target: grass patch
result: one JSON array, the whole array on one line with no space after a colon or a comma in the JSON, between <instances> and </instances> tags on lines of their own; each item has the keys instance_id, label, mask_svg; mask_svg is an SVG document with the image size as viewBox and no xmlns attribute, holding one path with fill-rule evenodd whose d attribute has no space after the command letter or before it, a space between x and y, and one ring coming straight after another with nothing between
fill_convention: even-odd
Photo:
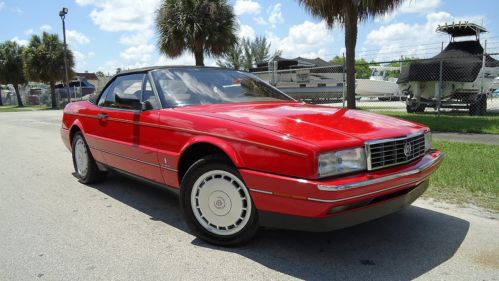
<instances>
[{"instance_id":1,"label":"grass patch","mask_svg":"<svg viewBox=\"0 0 499 281\"><path fill-rule=\"evenodd\" d=\"M435 114L410 114L402 112L393 112L385 111L383 112L376 112L383 114L419 123L429 126L433 131L444 132L473 133L478 133L499 134L499 115L476 116L458 115L444 115L438 116Z\"/></svg>"},{"instance_id":2,"label":"grass patch","mask_svg":"<svg viewBox=\"0 0 499 281\"><path fill-rule=\"evenodd\" d=\"M0 106L0 113L5 112L21 112L38 110L42 110L49 109L44 105L39 105L31 106L19 107L10 105L8 106Z\"/></svg>"},{"instance_id":3,"label":"grass patch","mask_svg":"<svg viewBox=\"0 0 499 281\"><path fill-rule=\"evenodd\" d=\"M469 143L463 143L443 141L434 141L434 146L438 149L446 153L446 157L442 165L436 173L430 179L430 187L425 194L425 196L457 203L470 203L499 212L499 156L499 145L493 145Z\"/></svg>"}]
</instances>

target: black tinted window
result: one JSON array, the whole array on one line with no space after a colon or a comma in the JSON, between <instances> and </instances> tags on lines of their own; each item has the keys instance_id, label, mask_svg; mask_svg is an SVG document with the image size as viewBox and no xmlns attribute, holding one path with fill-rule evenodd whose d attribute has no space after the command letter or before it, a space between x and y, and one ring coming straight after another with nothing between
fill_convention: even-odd
<instances>
[{"instance_id":1,"label":"black tinted window","mask_svg":"<svg viewBox=\"0 0 499 281\"><path fill-rule=\"evenodd\" d=\"M272 101L292 101L292 99L273 87L264 82L252 74L233 70L193 68L195 69L169 69L157 70L153 72L156 86L160 95L163 95L168 104L176 106L245 102Z\"/></svg>"},{"instance_id":2,"label":"black tinted window","mask_svg":"<svg viewBox=\"0 0 499 281\"><path fill-rule=\"evenodd\" d=\"M131 74L117 77L113 82L106 90L101 99L104 98L102 104L99 100L99 105L107 107L126 108L116 103L116 95L119 95L121 97L129 97L132 95L140 100L142 92L142 85L144 77L144 74Z\"/></svg>"}]
</instances>

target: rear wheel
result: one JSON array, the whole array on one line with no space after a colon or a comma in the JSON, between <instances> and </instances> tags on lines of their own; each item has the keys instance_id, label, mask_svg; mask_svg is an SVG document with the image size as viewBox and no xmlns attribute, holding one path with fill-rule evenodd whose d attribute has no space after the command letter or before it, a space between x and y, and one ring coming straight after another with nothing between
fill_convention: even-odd
<instances>
[{"instance_id":1,"label":"rear wheel","mask_svg":"<svg viewBox=\"0 0 499 281\"><path fill-rule=\"evenodd\" d=\"M182 181L180 196L180 204L187 223L196 236L212 244L228 246L245 243L254 237L258 230L256 210L248 190L236 169L221 157L209 156L194 163L186 173Z\"/></svg>"},{"instance_id":2,"label":"rear wheel","mask_svg":"<svg viewBox=\"0 0 499 281\"><path fill-rule=\"evenodd\" d=\"M106 176L106 172L101 171L99 170L95 161L82 134L80 132L76 132L73 138L72 147L73 164L74 164L75 173L78 178L80 182L87 184L95 182L101 180Z\"/></svg>"}]
</instances>

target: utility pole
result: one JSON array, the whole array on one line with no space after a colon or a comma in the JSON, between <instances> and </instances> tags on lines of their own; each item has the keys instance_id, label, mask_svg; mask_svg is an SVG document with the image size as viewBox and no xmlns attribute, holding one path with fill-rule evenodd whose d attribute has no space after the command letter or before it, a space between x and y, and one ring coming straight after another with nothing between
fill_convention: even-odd
<instances>
[{"instance_id":1,"label":"utility pole","mask_svg":"<svg viewBox=\"0 0 499 281\"><path fill-rule=\"evenodd\" d=\"M65 86L67 94L68 102L69 104L71 101L69 85L68 71L67 62L67 45L66 41L65 22L65 17L68 12L68 8L64 7L63 7L61 11L59 13L60 18L61 16L63 31L64 51L64 59L65 79Z\"/></svg>"}]
</instances>

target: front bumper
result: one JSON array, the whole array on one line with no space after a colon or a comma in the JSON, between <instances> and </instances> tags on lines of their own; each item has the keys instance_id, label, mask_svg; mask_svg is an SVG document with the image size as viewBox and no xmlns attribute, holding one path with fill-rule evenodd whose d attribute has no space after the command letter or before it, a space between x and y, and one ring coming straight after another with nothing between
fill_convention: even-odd
<instances>
[{"instance_id":1,"label":"front bumper","mask_svg":"<svg viewBox=\"0 0 499 281\"><path fill-rule=\"evenodd\" d=\"M241 174L246 184L249 188L256 207L260 213L274 213L292 216L310 218L328 218L339 215L345 212L352 212L361 208L372 209L372 202L379 202L381 198L391 198L397 196L421 186L441 164L444 154L436 150L431 150L420 159L407 164L380 170L322 180L308 180L264 173L250 170L240 169Z\"/></svg>"},{"instance_id":2,"label":"front bumper","mask_svg":"<svg viewBox=\"0 0 499 281\"><path fill-rule=\"evenodd\" d=\"M410 191L402 195L376 203L370 204L360 208L325 217L313 218L287 215L271 212L259 211L259 222L261 226L316 232L323 232L335 230L348 227L370 221L385 216L403 209L408 206L424 193L429 184L429 180L426 180L409 190Z\"/></svg>"}]
</instances>

